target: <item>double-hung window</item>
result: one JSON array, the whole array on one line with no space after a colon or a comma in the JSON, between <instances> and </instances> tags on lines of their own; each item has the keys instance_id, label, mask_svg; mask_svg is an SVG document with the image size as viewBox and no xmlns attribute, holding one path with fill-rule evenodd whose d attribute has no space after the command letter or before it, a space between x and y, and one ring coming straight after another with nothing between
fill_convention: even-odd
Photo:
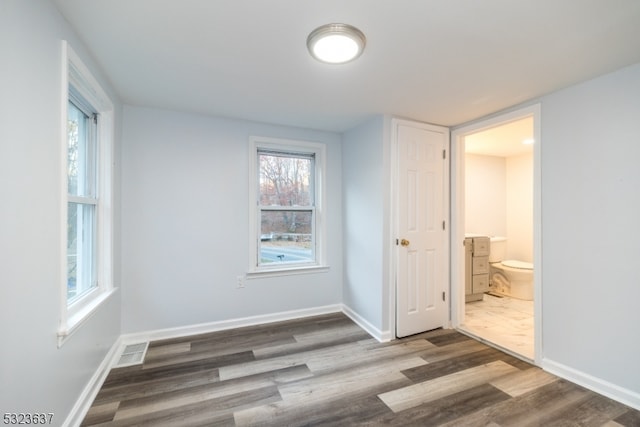
<instances>
[{"instance_id":1,"label":"double-hung window","mask_svg":"<svg viewBox=\"0 0 640 427\"><path fill-rule=\"evenodd\" d=\"M67 304L72 304L97 287L96 263L97 223L97 209L99 201L97 191L97 111L71 88L68 105L67 120L67 185L68 189L67 202Z\"/></svg>"},{"instance_id":2,"label":"double-hung window","mask_svg":"<svg viewBox=\"0 0 640 427\"><path fill-rule=\"evenodd\" d=\"M250 273L298 272L304 270L324 267L324 202L323 183L325 163L325 148L323 144L265 138L251 138L251 146L252 166L250 200L251 222L251 258Z\"/></svg>"},{"instance_id":3,"label":"double-hung window","mask_svg":"<svg viewBox=\"0 0 640 427\"><path fill-rule=\"evenodd\" d=\"M61 148L62 166L62 189L64 211L61 238L63 245L61 304L61 314L58 332L58 346L62 344L77 328L113 292L112 275L112 231L111 197L113 130L113 107L108 97L86 67L68 44L63 42L63 131Z\"/></svg>"}]
</instances>

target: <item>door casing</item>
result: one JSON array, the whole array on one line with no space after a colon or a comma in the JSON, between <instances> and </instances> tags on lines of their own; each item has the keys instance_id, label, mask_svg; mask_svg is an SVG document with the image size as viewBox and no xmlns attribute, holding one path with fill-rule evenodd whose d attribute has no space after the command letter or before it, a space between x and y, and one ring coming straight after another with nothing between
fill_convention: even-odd
<instances>
[{"instance_id":1,"label":"door casing","mask_svg":"<svg viewBox=\"0 0 640 427\"><path fill-rule=\"evenodd\" d=\"M464 136L527 117L533 117L534 139L534 212L533 216L534 270L534 363L539 366L543 356L542 351L542 291L541 220L541 149L540 104L534 104L472 123L453 130L451 134L451 217L450 239L454 242L463 242L465 233L464 184ZM463 245L452 244L451 249L450 262L451 267L450 282L451 308L451 327L457 328L464 323L465 309L464 268L464 249Z\"/></svg>"}]
</instances>

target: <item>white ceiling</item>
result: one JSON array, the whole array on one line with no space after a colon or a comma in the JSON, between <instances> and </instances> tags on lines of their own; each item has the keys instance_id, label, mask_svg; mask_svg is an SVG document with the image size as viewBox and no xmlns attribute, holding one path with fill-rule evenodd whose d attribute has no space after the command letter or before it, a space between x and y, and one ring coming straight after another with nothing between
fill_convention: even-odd
<instances>
[{"instance_id":1,"label":"white ceiling","mask_svg":"<svg viewBox=\"0 0 640 427\"><path fill-rule=\"evenodd\" d=\"M508 157L517 156L533 152L533 145L522 143L526 140L532 141L534 128L533 117L527 117L522 119L517 120L468 135L464 137L465 147L465 153L470 154L477 154L504 157Z\"/></svg>"},{"instance_id":2,"label":"white ceiling","mask_svg":"<svg viewBox=\"0 0 640 427\"><path fill-rule=\"evenodd\" d=\"M89 48L125 103L333 131L345 131L373 114L385 113L447 126L460 124L521 102L640 61L640 0L317 0L52 0ZM306 49L306 38L314 28L335 21L357 26L368 37L365 52L357 61L344 65L324 65L311 58Z\"/></svg>"}]
</instances>

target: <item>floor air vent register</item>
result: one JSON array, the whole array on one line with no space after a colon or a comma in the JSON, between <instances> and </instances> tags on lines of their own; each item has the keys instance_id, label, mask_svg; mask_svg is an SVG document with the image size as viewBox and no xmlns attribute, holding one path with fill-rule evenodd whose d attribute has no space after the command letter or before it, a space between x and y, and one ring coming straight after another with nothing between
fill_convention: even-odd
<instances>
[{"instance_id":1,"label":"floor air vent register","mask_svg":"<svg viewBox=\"0 0 640 427\"><path fill-rule=\"evenodd\" d=\"M143 343L130 344L125 346L121 355L118 361L114 367L115 368L130 366L140 364L144 361L149 342L145 342Z\"/></svg>"}]
</instances>

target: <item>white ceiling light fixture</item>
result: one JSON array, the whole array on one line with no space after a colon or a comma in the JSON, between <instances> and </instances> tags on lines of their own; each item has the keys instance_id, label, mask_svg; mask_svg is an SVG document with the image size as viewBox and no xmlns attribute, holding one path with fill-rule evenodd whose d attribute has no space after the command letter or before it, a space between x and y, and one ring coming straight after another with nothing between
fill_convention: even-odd
<instances>
[{"instance_id":1,"label":"white ceiling light fixture","mask_svg":"<svg viewBox=\"0 0 640 427\"><path fill-rule=\"evenodd\" d=\"M360 30L350 25L338 23L334 23L321 26L312 31L307 39L307 46L311 55L316 59L322 62L333 64L341 64L349 62L355 59L361 55L364 49L366 42L366 37Z\"/></svg>"}]
</instances>

